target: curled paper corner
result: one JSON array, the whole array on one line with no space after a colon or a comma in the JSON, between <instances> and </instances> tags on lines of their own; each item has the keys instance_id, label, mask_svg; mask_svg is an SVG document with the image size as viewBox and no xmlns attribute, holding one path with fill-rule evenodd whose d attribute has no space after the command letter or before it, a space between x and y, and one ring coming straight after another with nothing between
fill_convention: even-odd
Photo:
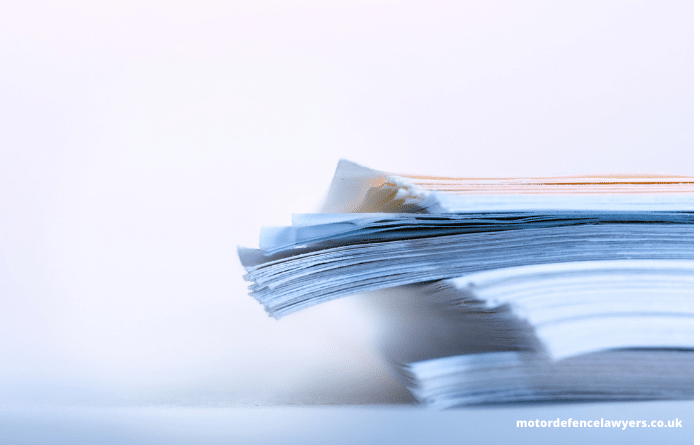
<instances>
[{"instance_id":1,"label":"curled paper corner","mask_svg":"<svg viewBox=\"0 0 700 445\"><path fill-rule=\"evenodd\" d=\"M361 206L364 197L371 188L381 186L389 175L388 173L368 168L344 159L340 159L338 163L325 201L321 211L324 213L336 213L353 212Z\"/></svg>"}]
</instances>

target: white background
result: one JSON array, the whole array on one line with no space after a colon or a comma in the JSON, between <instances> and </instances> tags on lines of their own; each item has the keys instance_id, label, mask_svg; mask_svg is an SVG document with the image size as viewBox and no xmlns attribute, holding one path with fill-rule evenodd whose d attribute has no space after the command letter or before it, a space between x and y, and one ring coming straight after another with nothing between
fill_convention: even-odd
<instances>
[{"instance_id":1,"label":"white background","mask_svg":"<svg viewBox=\"0 0 700 445\"><path fill-rule=\"evenodd\" d=\"M356 300L341 300L275 321L249 296L235 252L236 245L255 246L260 225L288 224L290 213L315 211L322 201L338 159L343 157L377 169L401 173L471 176L528 176L573 173L642 172L693 174L693 3L689 1L352 1L166 2L142 0L113 2L4 1L0 17L0 404L177 405L242 405L292 403L371 403L404 401L387 366L373 348L373 326Z\"/></svg>"}]
</instances>

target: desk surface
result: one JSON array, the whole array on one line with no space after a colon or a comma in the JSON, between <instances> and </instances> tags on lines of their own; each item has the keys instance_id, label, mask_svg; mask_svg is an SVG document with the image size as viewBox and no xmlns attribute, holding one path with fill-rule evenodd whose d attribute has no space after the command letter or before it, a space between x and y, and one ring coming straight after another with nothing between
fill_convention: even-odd
<instances>
[{"instance_id":1,"label":"desk surface","mask_svg":"<svg viewBox=\"0 0 700 445\"><path fill-rule=\"evenodd\" d=\"M395 444L538 443L588 444L593 443L669 443L680 444L693 442L693 401L666 402L526 405L473 408L445 411L434 411L412 406L254 407L0 407L0 434L4 443L79 444L137 443L160 444L224 444ZM516 420L557 420L579 420L647 420L680 421L682 425L671 428L572 427L516 427Z\"/></svg>"}]
</instances>

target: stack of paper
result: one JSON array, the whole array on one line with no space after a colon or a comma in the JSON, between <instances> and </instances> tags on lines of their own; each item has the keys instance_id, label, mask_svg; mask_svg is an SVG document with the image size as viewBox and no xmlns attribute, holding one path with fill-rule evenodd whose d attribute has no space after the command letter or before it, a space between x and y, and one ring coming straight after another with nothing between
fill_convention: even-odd
<instances>
[{"instance_id":1,"label":"stack of paper","mask_svg":"<svg viewBox=\"0 0 700 445\"><path fill-rule=\"evenodd\" d=\"M295 216L291 227L262 229L259 249L239 249L252 294L273 317L280 317L315 304L351 294L385 289L374 297L386 320L387 334L382 348L398 365L417 399L439 407L512 401L675 398L692 398L693 314L693 178L654 175L512 179L457 179L392 176L340 161L325 210L332 213Z\"/></svg>"}]
</instances>

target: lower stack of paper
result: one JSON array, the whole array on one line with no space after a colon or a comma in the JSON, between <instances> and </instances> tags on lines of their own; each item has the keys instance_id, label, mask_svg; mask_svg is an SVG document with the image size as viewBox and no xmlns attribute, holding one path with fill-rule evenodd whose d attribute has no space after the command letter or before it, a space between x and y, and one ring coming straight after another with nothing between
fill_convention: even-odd
<instances>
[{"instance_id":1,"label":"lower stack of paper","mask_svg":"<svg viewBox=\"0 0 700 445\"><path fill-rule=\"evenodd\" d=\"M424 285L405 286L374 293L370 300L387 321L382 348L401 370L409 389L419 401L440 408L470 404L551 400L584 401L592 400L693 398L693 265L691 261L621 261L564 263L507 268Z\"/></svg>"}]
</instances>

